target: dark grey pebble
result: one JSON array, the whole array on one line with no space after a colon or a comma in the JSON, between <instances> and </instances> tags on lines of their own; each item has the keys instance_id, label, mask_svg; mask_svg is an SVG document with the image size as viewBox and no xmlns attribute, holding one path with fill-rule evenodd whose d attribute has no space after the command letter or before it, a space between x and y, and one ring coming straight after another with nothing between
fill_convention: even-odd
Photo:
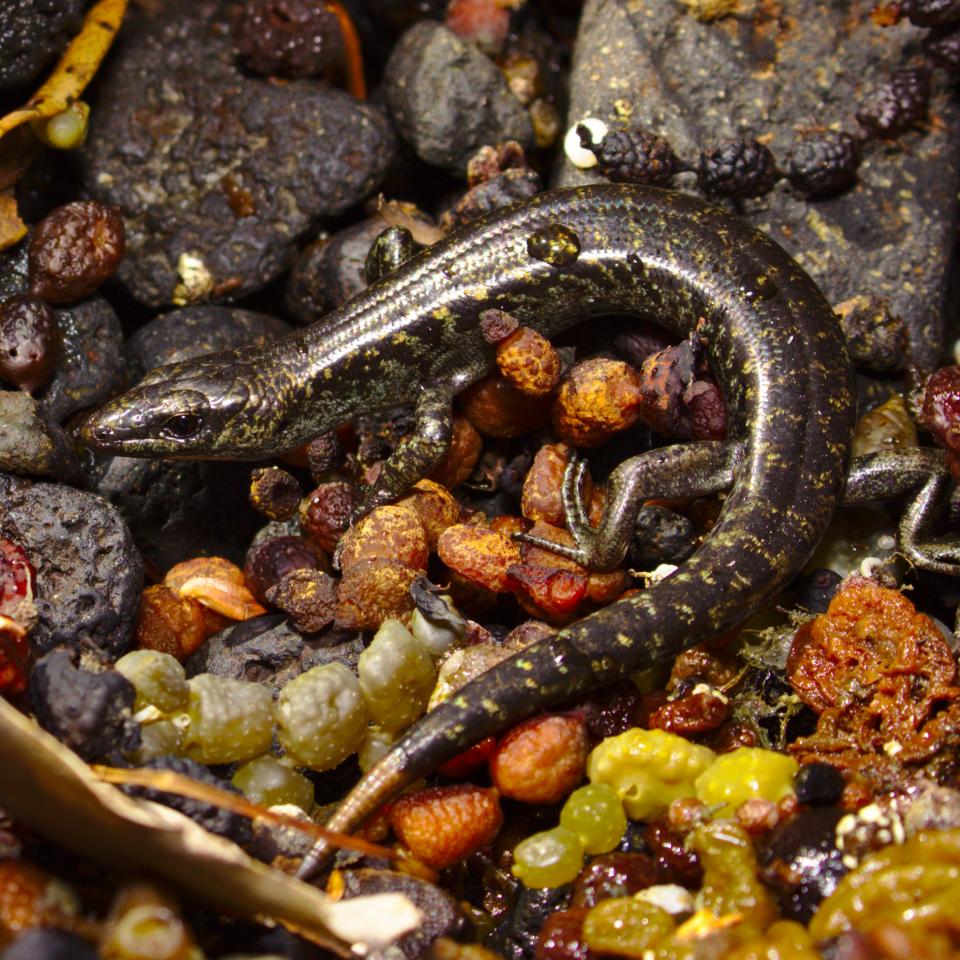
<instances>
[{"instance_id":1,"label":"dark grey pebble","mask_svg":"<svg viewBox=\"0 0 960 960\"><path fill-rule=\"evenodd\" d=\"M61 334L60 356L52 379L34 395L40 407L51 420L61 423L74 412L100 404L111 396L121 385L126 375L122 327L112 307L101 296L94 296L75 304L54 309ZM27 243L25 239L14 249L0 253L0 300L28 292L27 265Z\"/></svg>"},{"instance_id":2,"label":"dark grey pebble","mask_svg":"<svg viewBox=\"0 0 960 960\"><path fill-rule=\"evenodd\" d=\"M75 935L55 929L38 928L26 931L21 935L0 954L0 960L97 960L99 954L95 948Z\"/></svg>"},{"instance_id":3,"label":"dark grey pebble","mask_svg":"<svg viewBox=\"0 0 960 960\"><path fill-rule=\"evenodd\" d=\"M207 672L226 677L263 683L278 689L304 671L323 664L339 661L354 670L364 646L360 634L332 629L316 635L301 635L280 615L271 615L242 622L218 632L198 649L185 664L188 677Z\"/></svg>"},{"instance_id":4,"label":"dark grey pebble","mask_svg":"<svg viewBox=\"0 0 960 960\"><path fill-rule=\"evenodd\" d=\"M97 648L113 660L127 650L136 620L143 580L143 564L126 524L109 503L97 495L60 484L35 482L0 473L0 534L23 547L37 572L36 604L40 620L29 636L32 648L42 654L60 645Z\"/></svg>"},{"instance_id":5,"label":"dark grey pebble","mask_svg":"<svg viewBox=\"0 0 960 960\"><path fill-rule=\"evenodd\" d=\"M94 658L75 649L58 648L48 653L37 661L31 672L28 689L31 708L40 726L87 761L110 757L114 752L135 749L139 744L139 725L131 718L136 695L134 686L119 672L105 667Z\"/></svg>"},{"instance_id":6,"label":"dark grey pebble","mask_svg":"<svg viewBox=\"0 0 960 960\"><path fill-rule=\"evenodd\" d=\"M459 176L465 176L467 159L481 146L515 139L528 149L533 143L533 128L527 111L511 92L500 69L473 44L462 39L440 22L424 20L410 27L397 43L385 69L384 90L391 115L401 135L412 147L419 158Z\"/></svg>"},{"instance_id":7,"label":"dark grey pebble","mask_svg":"<svg viewBox=\"0 0 960 960\"><path fill-rule=\"evenodd\" d=\"M394 137L383 111L321 81L301 80L278 84L243 74L237 64L223 3L181 1L164 5L164 13L151 17L142 12L129 18L124 43L114 53L101 82L101 93L81 159L85 186L94 199L121 206L126 228L127 252L116 277L132 296L151 307L239 298L259 289L290 266L299 239L321 218L339 215L377 188L394 155Z\"/></svg>"},{"instance_id":8,"label":"dark grey pebble","mask_svg":"<svg viewBox=\"0 0 960 960\"><path fill-rule=\"evenodd\" d=\"M394 945L407 960L418 960L429 955L432 944L441 936L461 937L471 929L469 922L461 907L450 893L433 884L410 875L388 870L364 869L342 871L345 898L391 892L405 894L421 912L423 918L417 928L398 939Z\"/></svg>"},{"instance_id":9,"label":"dark grey pebble","mask_svg":"<svg viewBox=\"0 0 960 960\"><path fill-rule=\"evenodd\" d=\"M0 394L0 470L22 475L62 480L75 478L79 471L79 465L70 443L59 426L51 422L44 416L31 396L23 392L2 390Z\"/></svg>"},{"instance_id":10,"label":"dark grey pebble","mask_svg":"<svg viewBox=\"0 0 960 960\"><path fill-rule=\"evenodd\" d=\"M5 0L0 5L0 91L20 88L37 80L42 72L62 51L73 35L79 31L82 21L86 0L59 0L55 2L32 0Z\"/></svg>"},{"instance_id":11,"label":"dark grey pebble","mask_svg":"<svg viewBox=\"0 0 960 960\"><path fill-rule=\"evenodd\" d=\"M206 354L248 345L261 346L290 332L290 327L280 319L267 314L212 305L198 305L168 312L155 318L136 331L127 343L127 353L133 377L138 378L154 367L186 360Z\"/></svg>"}]
</instances>

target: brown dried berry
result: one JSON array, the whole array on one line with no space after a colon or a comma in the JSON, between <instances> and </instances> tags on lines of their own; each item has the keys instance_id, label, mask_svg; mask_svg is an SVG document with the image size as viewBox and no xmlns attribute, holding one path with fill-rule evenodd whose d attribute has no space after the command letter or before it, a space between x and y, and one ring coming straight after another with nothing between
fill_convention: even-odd
<instances>
[{"instance_id":1,"label":"brown dried berry","mask_svg":"<svg viewBox=\"0 0 960 960\"><path fill-rule=\"evenodd\" d=\"M293 536L282 536L264 540L252 547L246 555L243 573L246 583L259 601L267 602L267 593L292 571L302 569L326 569L326 560L319 548L305 538Z\"/></svg>"},{"instance_id":2,"label":"brown dried berry","mask_svg":"<svg viewBox=\"0 0 960 960\"><path fill-rule=\"evenodd\" d=\"M583 927L586 916L589 911L585 908L574 907L570 909L556 911L547 917L538 935L534 952L534 960L591 960L595 955L590 950L583 935Z\"/></svg>"},{"instance_id":3,"label":"brown dried berry","mask_svg":"<svg viewBox=\"0 0 960 960\"><path fill-rule=\"evenodd\" d=\"M379 558L358 560L345 570L338 589L338 600L335 622L338 627L357 630L376 629L389 617L404 619L413 609L414 603L409 591L412 582L423 570L411 568L396 560Z\"/></svg>"},{"instance_id":4,"label":"brown dried berry","mask_svg":"<svg viewBox=\"0 0 960 960\"><path fill-rule=\"evenodd\" d=\"M505 311L497 309L488 309L481 312L479 316L482 334L487 343L498 344L505 340L518 330L520 324L515 317Z\"/></svg>"},{"instance_id":5,"label":"brown dried berry","mask_svg":"<svg viewBox=\"0 0 960 960\"><path fill-rule=\"evenodd\" d=\"M543 397L550 393L559 381L561 370L561 359L548 340L529 327L521 327L497 345L496 360L499 370L507 380L524 394L534 397Z\"/></svg>"},{"instance_id":6,"label":"brown dried berry","mask_svg":"<svg viewBox=\"0 0 960 960\"><path fill-rule=\"evenodd\" d=\"M61 340L59 327L53 311L44 301L24 296L14 296L0 304L0 378L28 392L33 391L47 382L55 369Z\"/></svg>"},{"instance_id":7,"label":"brown dried berry","mask_svg":"<svg viewBox=\"0 0 960 960\"><path fill-rule=\"evenodd\" d=\"M647 847L654 858L661 873L660 883L673 883L693 889L699 887L702 876L702 871L696 852L686 846L686 835L671 828L665 816L650 822L644 832L644 839Z\"/></svg>"},{"instance_id":8,"label":"brown dried berry","mask_svg":"<svg viewBox=\"0 0 960 960\"><path fill-rule=\"evenodd\" d=\"M524 394L506 380L498 371L482 379L459 395L458 402L465 415L479 432L487 436L504 439L518 436L544 425L548 422L550 406L549 398L532 398Z\"/></svg>"},{"instance_id":9,"label":"brown dried berry","mask_svg":"<svg viewBox=\"0 0 960 960\"><path fill-rule=\"evenodd\" d=\"M630 896L660 881L660 869L651 856L643 853L614 852L593 858L578 876L574 883L571 901L573 907L592 907L602 900L614 897Z\"/></svg>"},{"instance_id":10,"label":"brown dried berry","mask_svg":"<svg viewBox=\"0 0 960 960\"><path fill-rule=\"evenodd\" d=\"M709 690L699 691L695 690L675 700L669 700L651 714L648 720L648 727L661 729L688 738L699 736L719 728L725 721L729 713L729 704L727 699Z\"/></svg>"},{"instance_id":11,"label":"brown dried berry","mask_svg":"<svg viewBox=\"0 0 960 960\"><path fill-rule=\"evenodd\" d=\"M426 531L415 511L406 506L390 505L376 508L360 521L344 538L340 559L342 570L346 573L353 564L361 560L388 559L396 561L412 569L425 570L429 553Z\"/></svg>"},{"instance_id":12,"label":"brown dried berry","mask_svg":"<svg viewBox=\"0 0 960 960\"><path fill-rule=\"evenodd\" d=\"M624 362L601 358L595 358L577 364L569 369L563 378L552 409L552 418L555 429L567 444L580 447L597 446L616 433L629 427L639 415L641 397L640 388L640 376L634 368Z\"/></svg>"},{"instance_id":13,"label":"brown dried berry","mask_svg":"<svg viewBox=\"0 0 960 960\"><path fill-rule=\"evenodd\" d=\"M336 16L321 0L248 0L236 24L234 37L241 57L248 68L264 76L276 75L291 78L311 77L322 73L326 68L342 61L344 52L343 36Z\"/></svg>"},{"instance_id":14,"label":"brown dried berry","mask_svg":"<svg viewBox=\"0 0 960 960\"><path fill-rule=\"evenodd\" d=\"M318 484L325 482L327 473L340 467L344 464L346 455L338 433L334 431L329 431L312 440L306 447L307 464L314 482Z\"/></svg>"},{"instance_id":15,"label":"brown dried berry","mask_svg":"<svg viewBox=\"0 0 960 960\"><path fill-rule=\"evenodd\" d=\"M169 654L181 662L186 660L210 635L204 615L204 607L191 597L183 597L164 585L151 585L143 591L139 616L134 635L135 644L138 648L154 650Z\"/></svg>"},{"instance_id":16,"label":"brown dried berry","mask_svg":"<svg viewBox=\"0 0 960 960\"><path fill-rule=\"evenodd\" d=\"M495 791L465 784L427 789L404 795L389 808L389 820L394 833L419 861L434 869L445 869L476 852L490 843L501 827L503 818Z\"/></svg>"},{"instance_id":17,"label":"brown dried berry","mask_svg":"<svg viewBox=\"0 0 960 960\"><path fill-rule=\"evenodd\" d=\"M86 298L114 273L124 253L125 235L123 221L118 208L91 201L75 201L55 209L38 224L30 240L29 253L30 294L51 303L70 303Z\"/></svg>"},{"instance_id":18,"label":"brown dried berry","mask_svg":"<svg viewBox=\"0 0 960 960\"><path fill-rule=\"evenodd\" d=\"M299 516L300 526L305 536L327 552L332 554L340 539L349 527L351 515L359 503L359 494L355 484L345 480L329 480L322 483L301 501Z\"/></svg>"},{"instance_id":19,"label":"brown dried berry","mask_svg":"<svg viewBox=\"0 0 960 960\"><path fill-rule=\"evenodd\" d=\"M313 569L296 569L285 575L282 580L268 591L267 598L270 603L289 615L297 630L306 633L319 632L333 622L337 603L337 582L326 573Z\"/></svg>"},{"instance_id":20,"label":"brown dried berry","mask_svg":"<svg viewBox=\"0 0 960 960\"><path fill-rule=\"evenodd\" d=\"M521 562L520 544L489 528L468 524L458 524L447 528L439 538L437 548L440 558L446 565L474 583L494 592L507 592L509 588L507 574L510 567Z\"/></svg>"},{"instance_id":21,"label":"brown dried berry","mask_svg":"<svg viewBox=\"0 0 960 960\"><path fill-rule=\"evenodd\" d=\"M249 494L251 505L269 519L279 521L290 519L297 511L301 498L301 491L299 483L294 476L286 471L274 466L266 468L258 468L252 471Z\"/></svg>"},{"instance_id":22,"label":"brown dried berry","mask_svg":"<svg viewBox=\"0 0 960 960\"><path fill-rule=\"evenodd\" d=\"M527 803L540 804L555 803L562 799L583 779L589 747L584 719L574 715L542 715L524 722L513 728L500 740L490 762L490 773L495 785L502 795Z\"/></svg>"}]
</instances>

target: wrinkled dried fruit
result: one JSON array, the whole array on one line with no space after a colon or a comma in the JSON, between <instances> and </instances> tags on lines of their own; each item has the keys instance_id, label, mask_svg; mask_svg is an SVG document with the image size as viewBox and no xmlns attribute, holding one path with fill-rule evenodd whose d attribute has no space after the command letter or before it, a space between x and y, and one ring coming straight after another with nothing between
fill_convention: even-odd
<instances>
[{"instance_id":1,"label":"wrinkled dried fruit","mask_svg":"<svg viewBox=\"0 0 960 960\"><path fill-rule=\"evenodd\" d=\"M269 519L279 521L287 520L295 515L300 504L301 492L299 483L294 476L276 466L256 469L252 472L249 493L251 505Z\"/></svg>"},{"instance_id":2,"label":"wrinkled dried fruit","mask_svg":"<svg viewBox=\"0 0 960 960\"><path fill-rule=\"evenodd\" d=\"M448 566L472 582L495 592L506 592L509 588L508 571L511 566L521 562L520 545L502 534L485 527L465 524L457 524L446 529L438 540L437 550L441 560Z\"/></svg>"},{"instance_id":3,"label":"wrinkled dried fruit","mask_svg":"<svg viewBox=\"0 0 960 960\"><path fill-rule=\"evenodd\" d=\"M470 477L480 457L483 443L482 438L472 423L465 416L455 415L453 419L451 441L445 456L429 475L429 479L451 490L456 488Z\"/></svg>"},{"instance_id":4,"label":"wrinkled dried fruit","mask_svg":"<svg viewBox=\"0 0 960 960\"><path fill-rule=\"evenodd\" d=\"M388 617L403 618L412 611L414 605L409 591L411 583L422 571L390 559L357 560L344 573L338 589L338 599L335 622L337 626L347 629L377 629Z\"/></svg>"},{"instance_id":5,"label":"wrinkled dried fruit","mask_svg":"<svg viewBox=\"0 0 960 960\"><path fill-rule=\"evenodd\" d=\"M641 377L634 368L624 362L600 358L595 358L581 362L570 368L563 377L552 410L552 419L555 429L565 442L578 447L590 447L599 445L616 433L629 427L639 417L641 397Z\"/></svg>"},{"instance_id":6,"label":"wrinkled dried fruit","mask_svg":"<svg viewBox=\"0 0 960 960\"><path fill-rule=\"evenodd\" d=\"M396 561L409 568L425 571L429 552L426 531L415 511L401 505L390 505L377 508L367 515L345 536L340 559L341 567L345 575L357 561L385 559Z\"/></svg>"},{"instance_id":7,"label":"wrinkled dried fruit","mask_svg":"<svg viewBox=\"0 0 960 960\"><path fill-rule=\"evenodd\" d=\"M496 360L499 370L508 381L523 393L533 397L543 397L550 393L559 381L561 372L560 358L548 340L529 327L522 327L497 345Z\"/></svg>"},{"instance_id":8,"label":"wrinkled dried fruit","mask_svg":"<svg viewBox=\"0 0 960 960\"><path fill-rule=\"evenodd\" d=\"M355 485L345 480L331 480L322 483L304 498L300 506L300 526L305 536L329 553L333 552L338 542L349 527L351 514L359 503L359 496Z\"/></svg>"},{"instance_id":9,"label":"wrinkled dried fruit","mask_svg":"<svg viewBox=\"0 0 960 960\"><path fill-rule=\"evenodd\" d=\"M499 742L490 762L491 777L502 795L528 803L554 803L564 798L583 778L586 768L588 745L585 722L575 715L543 715L524 722L510 730Z\"/></svg>"},{"instance_id":10,"label":"wrinkled dried fruit","mask_svg":"<svg viewBox=\"0 0 960 960\"><path fill-rule=\"evenodd\" d=\"M446 869L490 843L502 825L502 815L495 791L466 784L427 789L404 795L389 808L390 825L400 840L418 860L435 869Z\"/></svg>"},{"instance_id":11,"label":"wrinkled dried fruit","mask_svg":"<svg viewBox=\"0 0 960 960\"><path fill-rule=\"evenodd\" d=\"M507 438L519 436L546 424L549 419L550 397L536 398L525 395L508 381L498 371L489 375L458 395L458 402L463 412L477 430L484 435L497 438Z\"/></svg>"},{"instance_id":12,"label":"wrinkled dried fruit","mask_svg":"<svg viewBox=\"0 0 960 960\"><path fill-rule=\"evenodd\" d=\"M309 569L298 569L286 574L280 582L268 591L267 598L270 603L288 615L298 631L305 633L317 633L334 621L337 601L337 582L330 576L322 571Z\"/></svg>"},{"instance_id":13,"label":"wrinkled dried fruit","mask_svg":"<svg viewBox=\"0 0 960 960\"><path fill-rule=\"evenodd\" d=\"M202 604L189 597L183 597L164 585L151 585L143 591L140 610L134 636L136 647L167 653L183 663L205 641L210 633Z\"/></svg>"},{"instance_id":14,"label":"wrinkled dried fruit","mask_svg":"<svg viewBox=\"0 0 960 960\"><path fill-rule=\"evenodd\" d=\"M125 239L124 226L119 209L93 201L75 201L55 209L38 224L31 238L29 250L29 277L31 294L50 303L72 303L90 295L114 273L124 253Z\"/></svg>"},{"instance_id":15,"label":"wrinkled dried fruit","mask_svg":"<svg viewBox=\"0 0 960 960\"><path fill-rule=\"evenodd\" d=\"M246 557L243 571L245 582L259 601L267 602L268 592L279 584L282 579L295 570L314 570L326 568L326 560L318 547L305 538L293 536L280 536L261 541L249 550Z\"/></svg>"},{"instance_id":16,"label":"wrinkled dried fruit","mask_svg":"<svg viewBox=\"0 0 960 960\"><path fill-rule=\"evenodd\" d=\"M425 478L417 483L406 496L397 501L397 505L410 508L419 518L425 530L430 549L435 549L440 535L449 527L456 523L460 513L460 506L448 489L438 483Z\"/></svg>"}]
</instances>

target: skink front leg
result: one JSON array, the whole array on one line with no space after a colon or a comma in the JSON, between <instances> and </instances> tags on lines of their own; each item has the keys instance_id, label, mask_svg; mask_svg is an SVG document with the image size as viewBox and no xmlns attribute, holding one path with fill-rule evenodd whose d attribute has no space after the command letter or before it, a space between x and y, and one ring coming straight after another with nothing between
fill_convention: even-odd
<instances>
[{"instance_id":1,"label":"skink front leg","mask_svg":"<svg viewBox=\"0 0 960 960\"><path fill-rule=\"evenodd\" d=\"M427 386L420 395L415 407L413 432L402 439L384 463L379 475L366 492L361 505L355 510L351 519L354 523L377 507L390 502L403 495L410 487L429 473L439 464L449 447L452 431L452 393L447 389Z\"/></svg>"},{"instance_id":2,"label":"skink front leg","mask_svg":"<svg viewBox=\"0 0 960 960\"><path fill-rule=\"evenodd\" d=\"M732 485L735 468L741 456L742 446L739 442L706 441L673 445L646 452L621 463L610 475L602 517L597 528L590 527L582 491L585 462L572 456L564 476L563 499L566 522L576 546L566 547L545 539L517 533L516 538L558 553L594 570L611 570L621 563L631 542L638 513L644 501L655 496L668 498L702 496L719 492Z\"/></svg>"}]
</instances>

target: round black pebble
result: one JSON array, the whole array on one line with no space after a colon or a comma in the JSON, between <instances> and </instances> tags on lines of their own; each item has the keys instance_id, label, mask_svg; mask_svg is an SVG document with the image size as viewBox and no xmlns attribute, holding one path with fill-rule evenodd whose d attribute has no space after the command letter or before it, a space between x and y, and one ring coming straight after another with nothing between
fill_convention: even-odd
<instances>
[{"instance_id":1,"label":"round black pebble","mask_svg":"<svg viewBox=\"0 0 960 960\"><path fill-rule=\"evenodd\" d=\"M41 726L85 760L89 761L107 757L116 751L135 749L139 743L139 727L131 717L136 695L133 685L119 672L106 668L95 670L81 666L79 652L61 648L47 654L36 663L30 675L29 692L31 708Z\"/></svg>"},{"instance_id":2,"label":"round black pebble","mask_svg":"<svg viewBox=\"0 0 960 960\"><path fill-rule=\"evenodd\" d=\"M97 960L98 953L92 946L73 934L53 929L33 929L22 934L0 954L0 960Z\"/></svg>"},{"instance_id":3,"label":"round black pebble","mask_svg":"<svg viewBox=\"0 0 960 960\"><path fill-rule=\"evenodd\" d=\"M42 654L59 645L96 647L113 660L127 650L137 617L143 578L143 563L128 529L116 509L99 496L58 483L37 483L0 473L0 535L21 545L36 568L38 623L29 636L32 648Z\"/></svg>"},{"instance_id":4,"label":"round black pebble","mask_svg":"<svg viewBox=\"0 0 960 960\"><path fill-rule=\"evenodd\" d=\"M795 792L800 803L817 806L838 804L843 793L844 781L841 771L830 764L815 762L803 766L798 772L795 778Z\"/></svg>"}]
</instances>

